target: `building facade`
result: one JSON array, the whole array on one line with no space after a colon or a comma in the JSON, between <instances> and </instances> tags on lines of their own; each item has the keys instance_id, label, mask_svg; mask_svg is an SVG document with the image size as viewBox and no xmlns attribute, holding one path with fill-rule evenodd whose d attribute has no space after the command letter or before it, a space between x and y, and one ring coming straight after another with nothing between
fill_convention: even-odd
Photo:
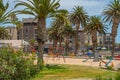
<instances>
[{"instance_id":1,"label":"building facade","mask_svg":"<svg viewBox=\"0 0 120 80\"><path fill-rule=\"evenodd\" d=\"M17 36L17 31L16 27L10 26L9 26L5 28L8 33L10 37L9 36L9 40L17 40L18 39Z\"/></svg>"},{"instance_id":2,"label":"building facade","mask_svg":"<svg viewBox=\"0 0 120 80\"><path fill-rule=\"evenodd\" d=\"M37 21L32 18L26 18L22 20L23 25L22 29L18 30L18 39L24 39L26 41L30 41L32 39L36 39L37 35Z\"/></svg>"},{"instance_id":3,"label":"building facade","mask_svg":"<svg viewBox=\"0 0 120 80\"><path fill-rule=\"evenodd\" d=\"M21 30L18 30L17 35L17 39L22 39L29 42L31 39L35 39L36 41L37 37L37 20L35 20L32 18L26 18L22 20L23 26ZM87 47L91 47L92 45L92 41L91 36L86 34L81 30L79 30L78 35L78 39L79 49L81 50L83 48ZM98 35L97 37L97 41L98 47L103 48L101 47L106 47L107 49L111 49L112 43L112 38L110 33L105 34L107 35ZM74 47L74 42L75 42L73 37L71 37L69 41L70 43L70 47ZM51 42L48 38L46 42L45 42L47 46L44 47L47 47L49 46L52 45L52 40ZM64 45L64 42L63 43Z\"/></svg>"},{"instance_id":4,"label":"building facade","mask_svg":"<svg viewBox=\"0 0 120 80\"><path fill-rule=\"evenodd\" d=\"M112 48L112 37L110 33L106 33L105 35L98 35L98 39L97 37L98 41L97 39L98 45L98 46L103 47L104 47L109 50Z\"/></svg>"}]
</instances>

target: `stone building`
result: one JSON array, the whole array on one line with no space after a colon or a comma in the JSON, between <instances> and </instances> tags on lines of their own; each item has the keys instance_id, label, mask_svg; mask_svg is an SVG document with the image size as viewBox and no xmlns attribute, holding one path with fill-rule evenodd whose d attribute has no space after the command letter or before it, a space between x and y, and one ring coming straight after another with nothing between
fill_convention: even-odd
<instances>
[{"instance_id":1,"label":"stone building","mask_svg":"<svg viewBox=\"0 0 120 80\"><path fill-rule=\"evenodd\" d=\"M104 47L109 50L112 48L112 37L110 33L106 33L106 35L98 35L98 39L97 37L98 41L96 42L98 42L98 46L103 47Z\"/></svg>"},{"instance_id":2,"label":"stone building","mask_svg":"<svg viewBox=\"0 0 120 80\"><path fill-rule=\"evenodd\" d=\"M18 39L24 39L26 41L30 41L32 39L36 39L37 27L37 20L35 20L32 18L26 18L22 20L23 25L22 29L18 31Z\"/></svg>"},{"instance_id":3,"label":"stone building","mask_svg":"<svg viewBox=\"0 0 120 80\"><path fill-rule=\"evenodd\" d=\"M5 28L9 35L10 35L9 40L17 40L18 39L17 36L17 31L16 27L10 26L8 26Z\"/></svg>"}]
</instances>

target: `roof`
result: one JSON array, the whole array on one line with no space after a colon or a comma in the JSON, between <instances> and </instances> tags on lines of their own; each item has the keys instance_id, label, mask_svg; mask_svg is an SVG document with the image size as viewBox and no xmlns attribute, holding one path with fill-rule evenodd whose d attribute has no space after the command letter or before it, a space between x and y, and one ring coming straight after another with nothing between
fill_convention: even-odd
<instances>
[{"instance_id":1,"label":"roof","mask_svg":"<svg viewBox=\"0 0 120 80\"><path fill-rule=\"evenodd\" d=\"M23 18L22 22L25 23L30 23L34 22L37 23L37 18L35 21L34 18Z\"/></svg>"},{"instance_id":2,"label":"roof","mask_svg":"<svg viewBox=\"0 0 120 80\"><path fill-rule=\"evenodd\" d=\"M4 28L8 29L15 28L17 27L11 26L8 26Z\"/></svg>"}]
</instances>

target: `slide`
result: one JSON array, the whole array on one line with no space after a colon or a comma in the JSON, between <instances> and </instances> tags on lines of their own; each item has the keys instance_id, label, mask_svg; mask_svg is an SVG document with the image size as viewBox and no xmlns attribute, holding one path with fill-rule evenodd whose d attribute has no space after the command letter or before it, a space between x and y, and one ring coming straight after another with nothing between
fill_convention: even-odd
<instances>
[{"instance_id":1,"label":"slide","mask_svg":"<svg viewBox=\"0 0 120 80\"><path fill-rule=\"evenodd\" d=\"M110 64L108 63L112 63L110 62L114 59L111 57L109 61L105 64L106 67Z\"/></svg>"},{"instance_id":2,"label":"slide","mask_svg":"<svg viewBox=\"0 0 120 80\"><path fill-rule=\"evenodd\" d=\"M81 62L85 62L89 59L86 59Z\"/></svg>"},{"instance_id":3,"label":"slide","mask_svg":"<svg viewBox=\"0 0 120 80\"><path fill-rule=\"evenodd\" d=\"M111 67L113 64L113 62L111 62L113 60L112 56L108 62L104 61L101 59L100 66L101 64L101 62L105 64L105 67L109 67L107 66L111 63Z\"/></svg>"}]
</instances>

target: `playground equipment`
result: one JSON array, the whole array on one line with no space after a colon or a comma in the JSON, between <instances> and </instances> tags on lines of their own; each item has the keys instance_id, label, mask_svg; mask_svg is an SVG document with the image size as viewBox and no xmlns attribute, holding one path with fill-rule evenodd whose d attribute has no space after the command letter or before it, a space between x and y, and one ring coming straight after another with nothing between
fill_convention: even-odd
<instances>
[{"instance_id":1,"label":"playground equipment","mask_svg":"<svg viewBox=\"0 0 120 80\"><path fill-rule=\"evenodd\" d=\"M73 53L71 53L69 54L70 58L74 58L75 54Z\"/></svg>"},{"instance_id":2,"label":"playground equipment","mask_svg":"<svg viewBox=\"0 0 120 80\"><path fill-rule=\"evenodd\" d=\"M87 54L86 52L87 58L81 62L86 62L87 61L91 58L92 54L91 52L87 52Z\"/></svg>"},{"instance_id":3,"label":"playground equipment","mask_svg":"<svg viewBox=\"0 0 120 80\"><path fill-rule=\"evenodd\" d=\"M114 59L112 57L108 60L110 61L103 61L101 58L100 61L99 65L100 67L102 63L104 63L106 68L107 66L108 68L109 64L112 64L109 66L113 67L114 65L112 61Z\"/></svg>"},{"instance_id":4,"label":"playground equipment","mask_svg":"<svg viewBox=\"0 0 120 80\"><path fill-rule=\"evenodd\" d=\"M63 51L64 51L63 47L50 47L52 46L49 47L48 56L46 56L45 62L49 62L48 61L51 57L53 61L56 60L57 61L58 59L59 61L62 56L64 63L65 61L65 59L63 55Z\"/></svg>"}]
</instances>

